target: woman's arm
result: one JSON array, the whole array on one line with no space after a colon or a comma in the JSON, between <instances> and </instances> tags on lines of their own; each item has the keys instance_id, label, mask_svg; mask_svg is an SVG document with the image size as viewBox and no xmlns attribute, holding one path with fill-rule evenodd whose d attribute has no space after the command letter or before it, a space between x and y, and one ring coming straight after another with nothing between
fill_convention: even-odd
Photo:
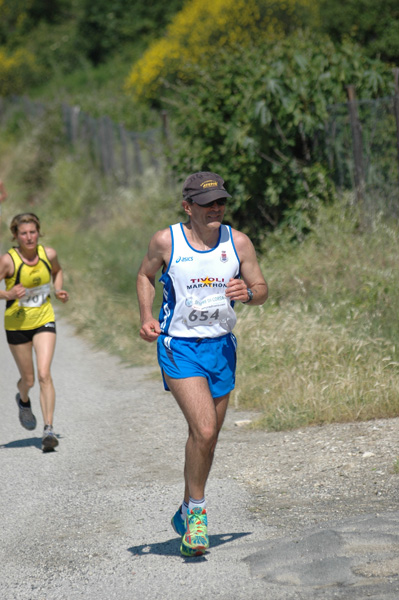
<instances>
[{"instance_id":1,"label":"woman's arm","mask_svg":"<svg viewBox=\"0 0 399 600\"><path fill-rule=\"evenodd\" d=\"M54 289L55 297L59 300L64 303L68 301L69 295L67 291L63 289L63 271L58 259L55 249L51 248L45 248L46 254L51 263L52 269L52 278Z\"/></svg>"}]
</instances>

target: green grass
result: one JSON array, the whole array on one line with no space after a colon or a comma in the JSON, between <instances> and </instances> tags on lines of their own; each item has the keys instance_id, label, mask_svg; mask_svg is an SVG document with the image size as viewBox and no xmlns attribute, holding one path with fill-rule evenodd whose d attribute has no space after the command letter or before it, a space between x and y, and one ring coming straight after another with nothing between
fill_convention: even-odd
<instances>
[{"instance_id":1,"label":"green grass","mask_svg":"<svg viewBox=\"0 0 399 600\"><path fill-rule=\"evenodd\" d=\"M335 206L322 209L314 233L302 244L296 247L288 246L281 240L271 240L263 261L264 271L270 287L270 299L264 307L256 309L242 309L237 331L240 342L238 374L239 384L235 393L235 403L241 406L256 407L263 412L257 426L278 430L308 425L396 416L399 412L399 400L397 392L399 382L398 319L399 300L398 295L399 268L396 256L399 250L399 230L396 223L387 224L376 219L369 231L358 233L356 212L349 210L343 202L337 202Z\"/></svg>"},{"instance_id":2,"label":"green grass","mask_svg":"<svg viewBox=\"0 0 399 600\"><path fill-rule=\"evenodd\" d=\"M253 426L271 430L284 430L311 425L397 416L399 412L399 330L398 325L399 303L399 228L396 223L376 218L366 231L360 232L358 215L347 200L337 201L334 206L321 208L313 233L301 244L293 245L284 233L278 232L267 239L260 261L270 289L270 298L263 307L237 306L238 322L235 332L238 339L237 387L232 396L232 406L256 411L259 416ZM2 207L1 242L3 252L11 245L6 225L17 211L33 210L39 214L45 234L44 243L55 246L65 271L65 286L71 294L71 302L59 308L59 313L72 322L77 331L97 347L117 355L130 364L156 366L156 347L139 339L139 317L135 289L136 274L152 232L180 219L180 189L166 185L164 177L148 171L141 189L116 188L98 175L82 157L71 157L65 147L54 148L52 162L44 160L51 143L47 138L49 132L44 123L9 141L5 138L0 143L0 170L11 196ZM155 314L159 308L161 291L158 286Z\"/></svg>"},{"instance_id":3,"label":"green grass","mask_svg":"<svg viewBox=\"0 0 399 600\"><path fill-rule=\"evenodd\" d=\"M82 60L80 67L69 73L61 72L55 72L51 79L44 80L42 84L33 89L30 96L50 104L59 104L64 103L71 106L79 106L81 110L92 117L98 118L106 115L116 123L122 122L127 130L142 131L154 127L161 127L161 122L158 112L134 101L131 94L126 91L125 83L134 62L140 56L139 45L135 48L125 47L109 61L95 67L88 62Z\"/></svg>"}]
</instances>

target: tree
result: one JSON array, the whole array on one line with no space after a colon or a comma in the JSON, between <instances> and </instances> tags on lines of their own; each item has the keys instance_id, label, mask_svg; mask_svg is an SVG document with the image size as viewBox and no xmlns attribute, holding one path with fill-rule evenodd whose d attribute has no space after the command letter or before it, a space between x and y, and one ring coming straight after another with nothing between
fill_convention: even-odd
<instances>
[{"instance_id":1,"label":"tree","mask_svg":"<svg viewBox=\"0 0 399 600\"><path fill-rule=\"evenodd\" d=\"M162 0L154 0L146 3L141 0L115 0L111 3L107 0L80 0L83 9L78 28L78 37L87 56L94 64L98 64L106 59L123 44L137 42L140 37L144 38L156 35L160 35L174 13L180 9L184 0L170 0L166 3Z\"/></svg>"},{"instance_id":2,"label":"tree","mask_svg":"<svg viewBox=\"0 0 399 600\"><path fill-rule=\"evenodd\" d=\"M220 52L213 57L211 68L185 64L179 83L173 76L171 84L166 84L163 100L170 110L178 142L173 157L174 169L183 176L194 170L219 171L226 180L234 198L230 206L230 214L233 224L251 233L259 242L267 231L282 223L290 225L297 238L311 226L311 220L320 202L328 202L333 189L326 169L323 143L315 144L316 133L323 133L328 104L346 101L346 85L355 84L359 97L369 98L388 93L392 75L388 67L379 61L368 59L359 48L348 43L337 49L328 39L297 33L277 43L266 43L250 48L237 47L234 51Z\"/></svg>"},{"instance_id":3,"label":"tree","mask_svg":"<svg viewBox=\"0 0 399 600\"><path fill-rule=\"evenodd\" d=\"M14 46L21 43L24 36L30 33L40 22L55 23L60 22L68 11L73 0L0 0L0 45L5 45Z\"/></svg>"},{"instance_id":4,"label":"tree","mask_svg":"<svg viewBox=\"0 0 399 600\"><path fill-rule=\"evenodd\" d=\"M348 37L363 47L368 56L381 58L381 60L399 65L399 4L397 0L381 0L377 2L373 0L320 0L320 20L321 28L334 40L339 42Z\"/></svg>"}]
</instances>

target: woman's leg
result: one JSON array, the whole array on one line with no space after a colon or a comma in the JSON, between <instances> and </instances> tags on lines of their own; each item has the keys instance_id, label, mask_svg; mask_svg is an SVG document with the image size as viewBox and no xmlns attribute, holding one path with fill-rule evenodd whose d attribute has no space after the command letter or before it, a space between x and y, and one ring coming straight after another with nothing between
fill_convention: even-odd
<instances>
[{"instance_id":1,"label":"woman's leg","mask_svg":"<svg viewBox=\"0 0 399 600\"><path fill-rule=\"evenodd\" d=\"M40 400L44 423L44 425L52 425L55 406L55 391L51 375L51 365L54 353L56 342L56 334L49 332L41 332L34 335L33 340L33 346L36 354L37 370L37 374L40 387Z\"/></svg>"},{"instance_id":2,"label":"woman's leg","mask_svg":"<svg viewBox=\"0 0 399 600\"><path fill-rule=\"evenodd\" d=\"M26 342L28 343L14 345L9 343L9 347L15 361L21 377L17 384L21 399L24 402L28 402L29 398L29 390L33 387L35 378L34 375L34 367L32 353L32 342Z\"/></svg>"}]
</instances>

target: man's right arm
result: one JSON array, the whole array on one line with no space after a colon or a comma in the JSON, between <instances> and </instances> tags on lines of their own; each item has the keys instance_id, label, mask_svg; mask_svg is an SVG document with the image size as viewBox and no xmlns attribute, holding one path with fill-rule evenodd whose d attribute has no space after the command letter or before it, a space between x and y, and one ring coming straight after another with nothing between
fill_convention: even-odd
<instances>
[{"instance_id":1,"label":"man's right arm","mask_svg":"<svg viewBox=\"0 0 399 600\"><path fill-rule=\"evenodd\" d=\"M143 260L138 273L136 286L140 312L141 323L140 336L146 341L152 342L156 340L161 332L158 319L154 318L152 311L155 294L155 276L162 266L168 263L171 250L171 237L169 229L165 229L156 233L151 239L147 253Z\"/></svg>"}]
</instances>

